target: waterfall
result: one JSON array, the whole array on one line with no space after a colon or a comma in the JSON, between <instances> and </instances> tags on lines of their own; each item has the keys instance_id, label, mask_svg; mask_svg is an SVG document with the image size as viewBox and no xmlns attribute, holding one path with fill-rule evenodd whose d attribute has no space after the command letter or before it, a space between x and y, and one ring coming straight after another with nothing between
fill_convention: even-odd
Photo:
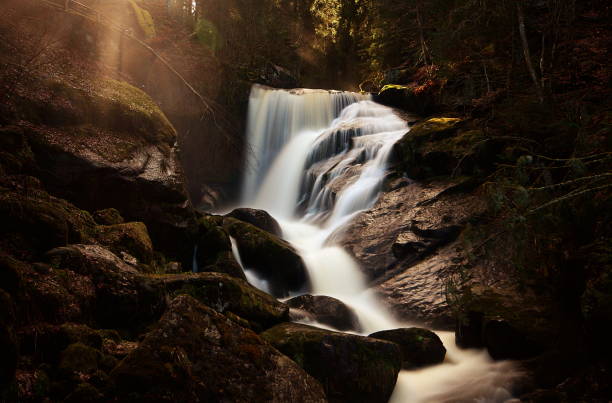
<instances>
[{"instance_id":1,"label":"waterfall","mask_svg":"<svg viewBox=\"0 0 612 403\"><path fill-rule=\"evenodd\" d=\"M379 302L373 290L368 289L365 279L357 263L341 246L334 244L332 235L337 233L358 213L373 206L378 197L387 172L387 164L393 145L409 130L407 124L392 109L372 102L369 96L354 93L314 90L279 90L254 85L250 98L247 135L250 151L243 187L243 205L266 210L279 221L285 238L300 252L310 276L313 294L335 297L356 311L365 335L381 330L412 326L395 320ZM448 351L445 363L415 371L401 371L391 401L396 402L426 402L459 401L504 402L512 396L502 387L512 376L511 363L494 363L484 351L459 350L455 345L452 332L438 332ZM265 279L256 278L243 266L251 284L265 288ZM239 260L239 252L232 241L235 255Z\"/></svg>"}]
</instances>

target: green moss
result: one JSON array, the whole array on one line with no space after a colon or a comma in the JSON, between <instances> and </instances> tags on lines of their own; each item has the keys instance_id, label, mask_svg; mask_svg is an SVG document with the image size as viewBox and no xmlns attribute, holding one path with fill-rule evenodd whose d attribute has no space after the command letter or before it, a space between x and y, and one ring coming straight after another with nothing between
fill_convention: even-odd
<instances>
[{"instance_id":1,"label":"green moss","mask_svg":"<svg viewBox=\"0 0 612 403\"><path fill-rule=\"evenodd\" d=\"M136 0L129 0L129 3L133 11L137 21L145 36L148 39L152 38L156 36L156 31L154 22L152 17L150 13L146 10L141 7L137 4Z\"/></svg>"}]
</instances>

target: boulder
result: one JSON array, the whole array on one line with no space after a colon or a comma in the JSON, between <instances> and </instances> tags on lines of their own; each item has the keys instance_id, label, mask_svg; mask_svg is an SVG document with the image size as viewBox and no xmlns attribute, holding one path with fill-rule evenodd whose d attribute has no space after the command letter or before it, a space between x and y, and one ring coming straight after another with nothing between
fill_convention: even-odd
<instances>
[{"instance_id":1,"label":"boulder","mask_svg":"<svg viewBox=\"0 0 612 403\"><path fill-rule=\"evenodd\" d=\"M40 94L33 94L31 99L23 100L29 115L23 118L29 122L25 134L40 169L37 175L51 192L90 212L115 207L126 220L145 222L155 246L172 258L180 258L184 264L191 261L195 223L194 214L185 189L185 181L175 146L177 139L175 130L158 107L146 93L122 81L101 78L88 83L88 88L79 87L80 83L69 83L53 80L43 83Z\"/></svg>"},{"instance_id":2,"label":"boulder","mask_svg":"<svg viewBox=\"0 0 612 403\"><path fill-rule=\"evenodd\" d=\"M351 402L386 403L392 394L401 365L400 352L398 345L387 341L325 330L310 326L292 323L285 323L274 327L261 334L260 336L297 363L324 386L327 398L331 402Z\"/></svg>"},{"instance_id":3,"label":"boulder","mask_svg":"<svg viewBox=\"0 0 612 403\"><path fill-rule=\"evenodd\" d=\"M237 278L247 280L244 272L233 256L231 241L227 232L222 226L222 218L218 216L203 216L198 219L198 232L197 249L195 252L195 260L197 272L216 272L225 273Z\"/></svg>"},{"instance_id":4,"label":"boulder","mask_svg":"<svg viewBox=\"0 0 612 403\"><path fill-rule=\"evenodd\" d=\"M2 225L0 229L0 235L6 242L3 246L7 249L25 256L35 257L42 252L55 247L64 246L70 243L90 242L95 235L95 223L90 214L77 208L69 202L52 196L40 188L40 184L36 179L28 177L5 177L0 184L0 221Z\"/></svg>"},{"instance_id":5,"label":"boulder","mask_svg":"<svg viewBox=\"0 0 612 403\"><path fill-rule=\"evenodd\" d=\"M225 216L235 218L241 221L249 223L263 230L280 237L282 236L282 229L278 223L270 214L263 210L248 208L237 208Z\"/></svg>"},{"instance_id":6,"label":"boulder","mask_svg":"<svg viewBox=\"0 0 612 403\"><path fill-rule=\"evenodd\" d=\"M153 247L147 228L144 223L138 222L131 222L127 223L110 225L101 225L97 227L98 233L95 239L114 253L119 256L126 253L134 257L139 261L146 264L151 263L154 254Z\"/></svg>"},{"instance_id":7,"label":"boulder","mask_svg":"<svg viewBox=\"0 0 612 403\"><path fill-rule=\"evenodd\" d=\"M232 237L236 239L243 264L248 268L253 270L269 282L272 294L278 297L288 296L290 292L297 292L309 289L310 283L307 271L301 258L292 246L285 241L252 225L230 217L224 219L224 227Z\"/></svg>"},{"instance_id":8,"label":"boulder","mask_svg":"<svg viewBox=\"0 0 612 403\"><path fill-rule=\"evenodd\" d=\"M289 320L288 307L271 296L259 290L243 280L235 278L225 274L211 273L186 274L167 276L161 279L164 289L172 295L186 294L191 296L215 310L226 315L230 313L247 320L250 326L258 330L264 329Z\"/></svg>"},{"instance_id":9,"label":"boulder","mask_svg":"<svg viewBox=\"0 0 612 403\"><path fill-rule=\"evenodd\" d=\"M315 296L307 294L289 299L285 303L291 308L307 312L311 315L312 319L322 324L330 326L341 331L360 331L361 327L359 320L354 311L339 300L328 296Z\"/></svg>"},{"instance_id":10,"label":"boulder","mask_svg":"<svg viewBox=\"0 0 612 403\"><path fill-rule=\"evenodd\" d=\"M457 118L446 118L439 117L428 119L413 126L410 130L395 146L395 154L399 167L410 179L423 180L438 176L453 176L479 174L490 170L494 165L495 157L502 146L501 142L488 139L482 131L462 127L462 120Z\"/></svg>"},{"instance_id":11,"label":"boulder","mask_svg":"<svg viewBox=\"0 0 612 403\"><path fill-rule=\"evenodd\" d=\"M403 328L399 329L381 331L373 333L369 337L388 341L396 343L400 347L402 362L402 369L409 370L436 364L443 362L446 354L446 350L440 338L434 333L426 329L416 328Z\"/></svg>"},{"instance_id":12,"label":"boulder","mask_svg":"<svg viewBox=\"0 0 612 403\"><path fill-rule=\"evenodd\" d=\"M150 278L141 274L136 267L127 264L107 249L97 245L87 245L77 244L51 250L46 255L47 261L54 267L54 271L62 271L68 275L72 273L83 277L93 285L93 294L89 298L93 319L98 326L104 328L133 328L158 318L165 307L165 291L159 287L155 278Z\"/></svg>"},{"instance_id":13,"label":"boulder","mask_svg":"<svg viewBox=\"0 0 612 403\"><path fill-rule=\"evenodd\" d=\"M136 402L159 401L220 401L245 402L324 402L325 398L321 385L293 362L273 348L250 330L241 327L231 320L188 296L183 295L175 298L155 328L146 335L138 347L125 358L111 373L111 379L117 384L115 393L118 398L128 398Z\"/></svg>"}]
</instances>

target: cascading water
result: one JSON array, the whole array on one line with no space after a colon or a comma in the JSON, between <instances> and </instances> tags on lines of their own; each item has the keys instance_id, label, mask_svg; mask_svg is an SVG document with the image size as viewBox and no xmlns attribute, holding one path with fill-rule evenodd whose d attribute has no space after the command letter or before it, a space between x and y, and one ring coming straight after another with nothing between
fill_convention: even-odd
<instances>
[{"instance_id":1,"label":"cascading water","mask_svg":"<svg viewBox=\"0 0 612 403\"><path fill-rule=\"evenodd\" d=\"M344 249L333 243L334 237L353 216L375 204L386 174L388 157L394 144L409 130L407 124L390 109L372 102L369 96L352 93L315 90L297 90L287 91L255 86L252 91L249 107L248 137L250 153L243 189L243 205L266 210L280 222L285 238L299 251L309 272L313 294L335 297L354 309L360 319L363 334L412 325L397 322L378 302L373 291L368 289L363 275L355 261ZM511 398L503 387L515 376L512 364L505 362L494 363L484 351L460 350L454 344L453 333L438 332L447 349L445 363L416 371L401 371L391 402L430 402L461 401L502 402ZM255 286L266 287L265 281L246 270L249 279ZM239 259L239 251L234 247L235 256Z\"/></svg>"}]
</instances>

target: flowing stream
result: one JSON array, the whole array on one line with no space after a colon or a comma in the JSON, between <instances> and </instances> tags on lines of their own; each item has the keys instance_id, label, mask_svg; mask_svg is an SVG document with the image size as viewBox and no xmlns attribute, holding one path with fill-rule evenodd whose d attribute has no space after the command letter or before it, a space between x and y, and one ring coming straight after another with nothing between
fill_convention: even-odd
<instances>
[{"instance_id":1,"label":"flowing stream","mask_svg":"<svg viewBox=\"0 0 612 403\"><path fill-rule=\"evenodd\" d=\"M242 205L266 210L279 221L285 239L293 245L303 258L311 279L313 295L327 295L341 300L356 311L363 328L362 334L367 335L380 330L414 326L416 324L397 322L377 300L374 292L367 288L366 281L357 263L343 248L334 242L347 222L360 212L373 206L377 199L387 171L387 161L393 145L409 130L407 124L389 108L374 103L369 96L353 93L317 90L278 90L254 85L250 98L247 134L250 150L244 182ZM447 349L445 363L414 371L401 371L391 402L506 402L512 397L505 388L516 374L510 362L493 362L485 351L460 349L455 346L453 332L437 332ZM245 268L249 282L266 291L267 282ZM234 244L234 253L239 260L239 252Z\"/></svg>"}]
</instances>

